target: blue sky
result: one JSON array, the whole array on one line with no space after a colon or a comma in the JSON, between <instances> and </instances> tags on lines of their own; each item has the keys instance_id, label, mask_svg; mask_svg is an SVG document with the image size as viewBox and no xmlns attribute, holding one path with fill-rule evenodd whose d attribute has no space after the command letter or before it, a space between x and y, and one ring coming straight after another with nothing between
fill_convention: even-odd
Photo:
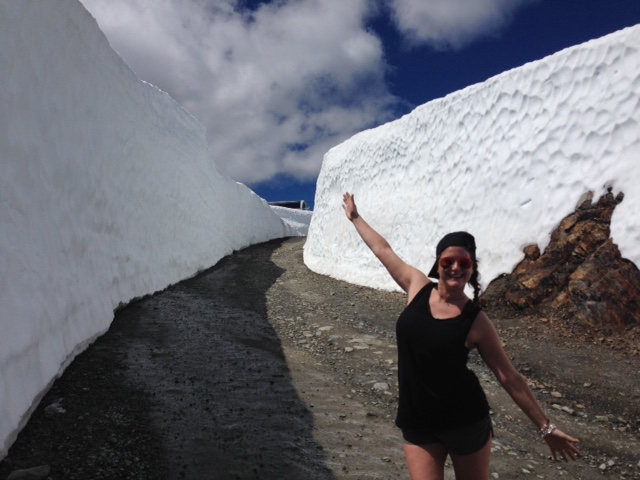
<instances>
[{"instance_id":1,"label":"blue sky","mask_svg":"<svg viewBox=\"0 0 640 480\"><path fill-rule=\"evenodd\" d=\"M141 78L165 90L205 125L213 159L224 173L249 186L268 201L303 199L313 206L316 180L324 152L358 132L395 119L424 103L571 46L640 23L640 0L359 0L281 0L277 1L229 0L82 0L113 46Z\"/></svg>"}]
</instances>

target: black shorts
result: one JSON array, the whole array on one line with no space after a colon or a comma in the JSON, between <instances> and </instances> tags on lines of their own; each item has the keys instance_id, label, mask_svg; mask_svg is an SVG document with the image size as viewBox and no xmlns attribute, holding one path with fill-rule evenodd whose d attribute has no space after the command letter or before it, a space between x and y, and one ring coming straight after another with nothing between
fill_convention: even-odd
<instances>
[{"instance_id":1,"label":"black shorts","mask_svg":"<svg viewBox=\"0 0 640 480\"><path fill-rule=\"evenodd\" d=\"M493 434L492 422L490 416L486 415L483 419L470 425L452 430L443 432L433 433L428 433L406 429L402 429L403 438L407 443L417 445L425 445L435 443L440 443L451 453L458 455L466 455L474 453L484 447Z\"/></svg>"}]
</instances>

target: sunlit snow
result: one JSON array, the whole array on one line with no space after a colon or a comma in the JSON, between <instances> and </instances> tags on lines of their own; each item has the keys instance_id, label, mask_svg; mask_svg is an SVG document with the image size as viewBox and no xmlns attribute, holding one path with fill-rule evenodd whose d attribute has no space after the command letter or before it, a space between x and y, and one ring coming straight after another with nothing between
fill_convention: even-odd
<instances>
[{"instance_id":1,"label":"sunlit snow","mask_svg":"<svg viewBox=\"0 0 640 480\"><path fill-rule=\"evenodd\" d=\"M329 151L324 158L317 185L315 208L304 250L304 261L311 270L351 282L386 289L398 288L362 242L341 209L343 191L353 192L361 215L386 238L403 259L427 272L434 261L436 243L449 231L467 230L476 236L483 286L502 273L509 273L523 257L522 247L536 242L544 250L551 232L566 215L572 212L584 193L592 191L596 199L609 188L626 195L613 214L611 235L624 256L640 266L640 84L640 26L635 26L563 51L423 105L397 121L361 133Z\"/></svg>"}]
</instances>

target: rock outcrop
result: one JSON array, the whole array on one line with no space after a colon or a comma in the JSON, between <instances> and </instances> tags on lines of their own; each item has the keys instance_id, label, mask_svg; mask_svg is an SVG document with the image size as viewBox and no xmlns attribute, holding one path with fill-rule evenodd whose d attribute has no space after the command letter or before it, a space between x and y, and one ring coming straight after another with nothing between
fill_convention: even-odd
<instances>
[{"instance_id":1,"label":"rock outcrop","mask_svg":"<svg viewBox=\"0 0 640 480\"><path fill-rule=\"evenodd\" d=\"M482 304L490 308L507 308L515 315L541 315L551 320L561 320L585 331L621 330L628 327L640 325L640 270L630 261L622 257L618 248L610 237L610 223L614 208L625 198L622 192L615 195L610 191L593 203L593 194L589 191L578 203L575 212L564 218L558 227L552 232L550 242L543 254L537 245L527 246L524 250L525 258L519 263L511 274L501 276L491 283L481 297Z\"/></svg>"}]
</instances>

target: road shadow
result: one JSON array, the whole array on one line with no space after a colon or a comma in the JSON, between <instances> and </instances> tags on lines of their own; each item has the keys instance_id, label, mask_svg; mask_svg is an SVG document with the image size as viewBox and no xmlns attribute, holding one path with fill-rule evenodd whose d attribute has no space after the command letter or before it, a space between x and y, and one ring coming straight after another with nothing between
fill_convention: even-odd
<instances>
[{"instance_id":1,"label":"road shadow","mask_svg":"<svg viewBox=\"0 0 640 480\"><path fill-rule=\"evenodd\" d=\"M133 302L117 311L110 329L72 363L47 394L10 451L8 460L15 469L46 463L52 466L51 478L266 479L334 479L322 447L313 438L313 414L296 393L280 341L268 320L266 293L284 271L271 262L270 257L285 240L276 240L245 249L224 258L214 267L157 294Z\"/></svg>"}]
</instances>

